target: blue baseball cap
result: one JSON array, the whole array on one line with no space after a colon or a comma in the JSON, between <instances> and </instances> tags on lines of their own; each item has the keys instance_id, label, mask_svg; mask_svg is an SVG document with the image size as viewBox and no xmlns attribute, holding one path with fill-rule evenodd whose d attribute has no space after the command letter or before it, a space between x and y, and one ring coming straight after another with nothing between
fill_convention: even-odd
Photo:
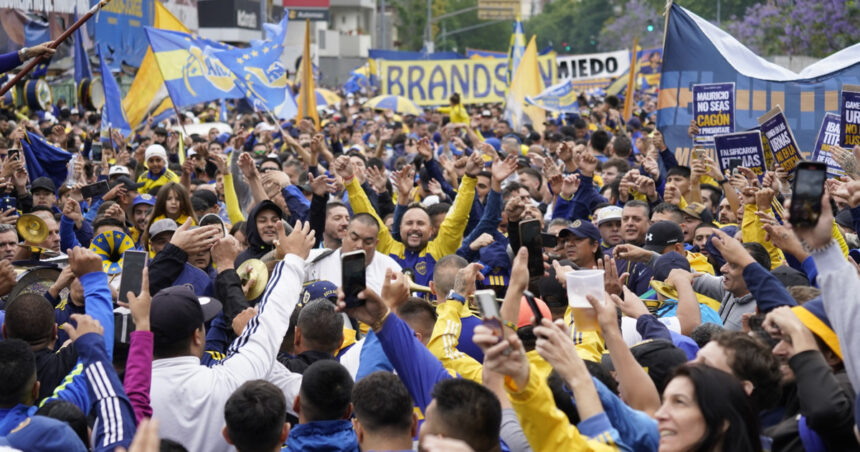
<instances>
[{"instance_id":1,"label":"blue baseball cap","mask_svg":"<svg viewBox=\"0 0 860 452\"><path fill-rule=\"evenodd\" d=\"M665 281L669 274L674 269L681 269L689 272L692 270L688 260L678 252L674 251L664 254L657 258L654 264L653 276L656 281Z\"/></svg>"},{"instance_id":2,"label":"blue baseball cap","mask_svg":"<svg viewBox=\"0 0 860 452\"><path fill-rule=\"evenodd\" d=\"M313 300L320 298L325 298L335 303L337 299L337 286L331 282L326 280L317 280L304 285L299 301L299 305L303 305Z\"/></svg>"},{"instance_id":3,"label":"blue baseball cap","mask_svg":"<svg viewBox=\"0 0 860 452\"><path fill-rule=\"evenodd\" d=\"M11 433L4 437L0 437L0 446L6 446L21 450L43 452L78 451L82 452L88 450L73 429L66 423L49 417L37 415L26 419L13 429Z\"/></svg>"},{"instance_id":4,"label":"blue baseball cap","mask_svg":"<svg viewBox=\"0 0 860 452\"><path fill-rule=\"evenodd\" d=\"M558 235L560 238L566 235L571 234L579 238L589 238L596 241L601 241L601 236L596 226L590 221L575 220L570 226L560 231Z\"/></svg>"},{"instance_id":5,"label":"blue baseball cap","mask_svg":"<svg viewBox=\"0 0 860 452\"><path fill-rule=\"evenodd\" d=\"M132 205L135 206L141 204L145 204L150 206L154 206L155 202L155 197L149 194L140 194L135 197Z\"/></svg>"}]
</instances>

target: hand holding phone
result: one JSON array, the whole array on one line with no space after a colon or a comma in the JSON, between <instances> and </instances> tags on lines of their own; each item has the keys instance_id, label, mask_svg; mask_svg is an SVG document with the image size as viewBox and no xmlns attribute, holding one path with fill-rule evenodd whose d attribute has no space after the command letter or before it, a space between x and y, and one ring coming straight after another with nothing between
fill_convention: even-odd
<instances>
[{"instance_id":1,"label":"hand holding phone","mask_svg":"<svg viewBox=\"0 0 860 452\"><path fill-rule=\"evenodd\" d=\"M494 290L479 290L474 293L475 300L478 305L481 315L483 324L492 330L494 335L501 341L504 335L503 332L499 304L496 300L496 295Z\"/></svg>"},{"instance_id":2,"label":"hand holding phone","mask_svg":"<svg viewBox=\"0 0 860 452\"><path fill-rule=\"evenodd\" d=\"M146 264L147 252L143 251L138 251L130 250L123 253L122 273L118 297L119 301L128 302L128 292L133 292L136 296L141 293L142 283L142 278L143 270Z\"/></svg>"},{"instance_id":3,"label":"hand holding phone","mask_svg":"<svg viewBox=\"0 0 860 452\"><path fill-rule=\"evenodd\" d=\"M532 292L525 290L523 294L532 313L534 318L534 325L540 325L544 317L537 304L534 296Z\"/></svg>"},{"instance_id":4,"label":"hand holding phone","mask_svg":"<svg viewBox=\"0 0 860 452\"><path fill-rule=\"evenodd\" d=\"M822 207L821 201L824 191L824 187L827 176L827 166L824 162L803 161L797 164L795 177L793 183L790 210L790 223L794 226L813 226L817 223Z\"/></svg>"},{"instance_id":5,"label":"hand holding phone","mask_svg":"<svg viewBox=\"0 0 860 452\"><path fill-rule=\"evenodd\" d=\"M347 308L357 307L363 305L366 301L358 298L358 295L366 288L365 259L365 252L362 250L342 254L342 288L345 296L344 300Z\"/></svg>"},{"instance_id":6,"label":"hand holding phone","mask_svg":"<svg viewBox=\"0 0 860 452\"><path fill-rule=\"evenodd\" d=\"M543 245L540 221L537 219L523 220L519 223L520 247L526 247L528 251L528 268L530 277L542 276L544 274L543 255Z\"/></svg>"}]
</instances>

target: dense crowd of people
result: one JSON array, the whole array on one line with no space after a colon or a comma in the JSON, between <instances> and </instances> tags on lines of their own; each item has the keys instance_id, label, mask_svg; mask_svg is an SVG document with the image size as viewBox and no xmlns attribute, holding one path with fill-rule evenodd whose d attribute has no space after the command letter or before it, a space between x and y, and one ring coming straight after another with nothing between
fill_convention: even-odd
<instances>
[{"instance_id":1,"label":"dense crowd of people","mask_svg":"<svg viewBox=\"0 0 860 452\"><path fill-rule=\"evenodd\" d=\"M304 450L575 451L839 451L860 450L856 434L854 384L860 384L860 355L853 357L854 321L860 321L860 195L859 148L839 154L849 177L828 180L818 221L811 227L791 227L785 205L792 197L791 173L774 167L760 178L744 167L724 174L712 157L698 156L682 166L654 127L653 104L645 101L633 119L622 121L618 98L581 98L582 115L568 114L535 127L512 128L499 105L453 105L416 116L370 110L347 101L317 124L311 118L275 123L254 112L231 111L228 133L214 125L204 134L186 134L176 120L147 124L130 136L99 136L100 114L68 107L26 119L9 115L0 120L0 188L5 209L0 214L0 318L0 446L23 450L244 451ZM38 174L21 149L28 132L76 155L63 185ZM109 270L121 253L96 253L109 237L126 238L150 257L141 275ZM587 295L588 308L572 308L568 277L594 268L603 272L601 296ZM366 288L352 301L344 292L343 258L363 250ZM57 280L38 290L15 288L22 268L59 267ZM26 213L40 217L48 234L40 244L22 233L18 218ZM218 121L215 106L194 107L181 117L185 127ZM536 253L520 225L539 221L543 250ZM141 278L141 290L121 295L122 278ZM108 191L85 198L82 189L107 180ZM497 315L477 301L489 291L496 300Z\"/></svg>"}]
</instances>

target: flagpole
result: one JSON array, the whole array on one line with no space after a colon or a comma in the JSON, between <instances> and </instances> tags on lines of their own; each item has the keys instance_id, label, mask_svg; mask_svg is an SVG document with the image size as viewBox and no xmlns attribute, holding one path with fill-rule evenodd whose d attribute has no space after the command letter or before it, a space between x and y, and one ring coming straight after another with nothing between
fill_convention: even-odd
<instances>
[{"instance_id":1,"label":"flagpole","mask_svg":"<svg viewBox=\"0 0 860 452\"><path fill-rule=\"evenodd\" d=\"M79 28L97 12L103 7L108 4L111 0L101 0L96 4L84 15L80 18L69 28L62 33L59 37L48 44L47 48L55 49L66 39ZM43 54L32 60L20 71L0 89L0 97L7 92L28 73L45 58Z\"/></svg>"},{"instance_id":2,"label":"flagpole","mask_svg":"<svg viewBox=\"0 0 860 452\"><path fill-rule=\"evenodd\" d=\"M627 89L624 106L622 121L626 124L632 114L632 110L635 87L635 80L637 71L636 68L637 61L638 35L634 39L633 48L631 52L631 59Z\"/></svg>"}]
</instances>

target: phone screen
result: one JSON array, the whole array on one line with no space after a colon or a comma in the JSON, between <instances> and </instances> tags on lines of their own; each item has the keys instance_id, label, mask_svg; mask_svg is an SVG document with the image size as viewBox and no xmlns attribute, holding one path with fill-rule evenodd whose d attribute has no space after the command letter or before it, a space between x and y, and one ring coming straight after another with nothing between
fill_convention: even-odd
<instances>
[{"instance_id":1,"label":"phone screen","mask_svg":"<svg viewBox=\"0 0 860 452\"><path fill-rule=\"evenodd\" d=\"M128 303L127 293L132 292L136 295L140 294L142 282L142 273L146 263L147 252L143 251L126 251L123 255L122 275L121 280L118 297L119 300Z\"/></svg>"},{"instance_id":2,"label":"phone screen","mask_svg":"<svg viewBox=\"0 0 860 452\"><path fill-rule=\"evenodd\" d=\"M521 221L519 225L520 240L521 246L527 248L529 253L528 266L530 276L541 276L544 274L543 259L543 246L540 221L537 219Z\"/></svg>"},{"instance_id":3,"label":"phone screen","mask_svg":"<svg viewBox=\"0 0 860 452\"><path fill-rule=\"evenodd\" d=\"M474 293L475 300L478 305L484 325L492 329L497 336L501 339L502 333L499 305L496 299L495 291L491 290L479 290Z\"/></svg>"},{"instance_id":4,"label":"phone screen","mask_svg":"<svg viewBox=\"0 0 860 452\"><path fill-rule=\"evenodd\" d=\"M345 297L345 302L347 307L354 307L362 305L366 302L358 298L358 294L366 288L365 265L365 253L362 249L354 252L347 253L342 256L342 287Z\"/></svg>"},{"instance_id":5,"label":"phone screen","mask_svg":"<svg viewBox=\"0 0 860 452\"><path fill-rule=\"evenodd\" d=\"M533 314L535 321L535 325L540 325L543 318L543 315L540 310L535 300L534 295L530 291L526 290L523 293L530 308Z\"/></svg>"},{"instance_id":6,"label":"phone screen","mask_svg":"<svg viewBox=\"0 0 860 452\"><path fill-rule=\"evenodd\" d=\"M109 185L107 181L99 181L99 182L81 187L81 194L83 198L91 198L101 196L107 193L110 189Z\"/></svg>"},{"instance_id":7,"label":"phone screen","mask_svg":"<svg viewBox=\"0 0 860 452\"><path fill-rule=\"evenodd\" d=\"M823 194L826 177L826 167L825 163L804 161L798 164L793 187L790 210L790 222L794 225L814 225L817 221L821 211L821 198Z\"/></svg>"},{"instance_id":8,"label":"phone screen","mask_svg":"<svg viewBox=\"0 0 860 452\"><path fill-rule=\"evenodd\" d=\"M557 247L558 243L558 236L548 233L541 233L542 241L542 246L549 248L553 248Z\"/></svg>"},{"instance_id":9,"label":"phone screen","mask_svg":"<svg viewBox=\"0 0 860 452\"><path fill-rule=\"evenodd\" d=\"M17 149L9 149L7 152L7 159L11 160L15 160L18 159L19 154L19 150Z\"/></svg>"}]
</instances>

